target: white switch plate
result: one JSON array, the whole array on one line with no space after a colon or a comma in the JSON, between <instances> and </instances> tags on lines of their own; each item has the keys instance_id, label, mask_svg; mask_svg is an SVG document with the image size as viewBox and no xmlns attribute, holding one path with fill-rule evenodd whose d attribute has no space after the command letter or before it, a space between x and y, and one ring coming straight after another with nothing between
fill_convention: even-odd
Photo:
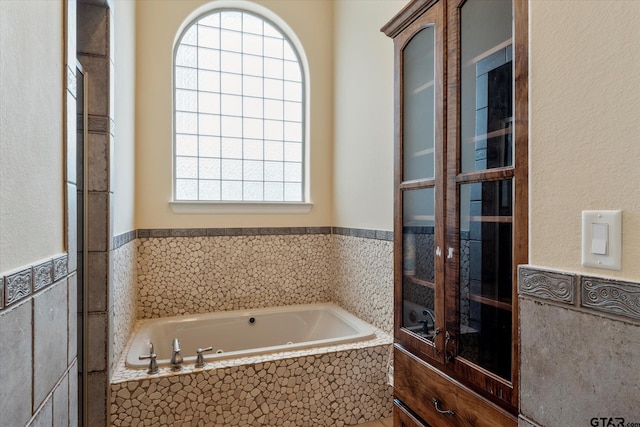
<instances>
[{"instance_id":1,"label":"white switch plate","mask_svg":"<svg viewBox=\"0 0 640 427\"><path fill-rule=\"evenodd\" d=\"M622 220L622 210L604 210L600 211L582 211L582 265L585 266L617 270L621 270ZM602 242L602 233L598 236L593 235L594 228L596 231L606 229L605 235L606 241ZM606 227L602 227L601 224L606 224Z\"/></svg>"}]
</instances>

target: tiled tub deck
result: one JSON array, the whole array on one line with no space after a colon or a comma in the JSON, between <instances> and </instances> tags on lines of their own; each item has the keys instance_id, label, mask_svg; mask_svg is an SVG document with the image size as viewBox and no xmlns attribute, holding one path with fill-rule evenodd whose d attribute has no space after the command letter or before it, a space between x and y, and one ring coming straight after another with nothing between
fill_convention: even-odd
<instances>
[{"instance_id":1,"label":"tiled tub deck","mask_svg":"<svg viewBox=\"0 0 640 427\"><path fill-rule=\"evenodd\" d=\"M171 372L168 368L161 368L158 374L148 375L145 370L132 370L125 367L125 351L111 381L110 423L115 426L143 425L148 426L286 426L294 427L311 426L345 426L367 422L390 416L392 411L392 389L388 384L387 370L392 346L392 337L376 328L376 337L368 341L251 357L217 361L199 369L187 364L180 373Z\"/></svg>"}]
</instances>

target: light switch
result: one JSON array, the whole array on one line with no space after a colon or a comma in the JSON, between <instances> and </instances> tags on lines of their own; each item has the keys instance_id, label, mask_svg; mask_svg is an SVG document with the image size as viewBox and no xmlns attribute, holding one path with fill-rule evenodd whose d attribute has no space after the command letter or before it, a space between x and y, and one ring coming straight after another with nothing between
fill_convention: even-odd
<instances>
[{"instance_id":1,"label":"light switch","mask_svg":"<svg viewBox=\"0 0 640 427\"><path fill-rule=\"evenodd\" d=\"M607 255L608 235L608 225L605 223L592 223L591 226L592 230L591 249L591 254L603 255Z\"/></svg>"},{"instance_id":2,"label":"light switch","mask_svg":"<svg viewBox=\"0 0 640 427\"><path fill-rule=\"evenodd\" d=\"M592 267L621 270L622 214L620 210L614 211L582 211L582 265Z\"/></svg>"}]
</instances>

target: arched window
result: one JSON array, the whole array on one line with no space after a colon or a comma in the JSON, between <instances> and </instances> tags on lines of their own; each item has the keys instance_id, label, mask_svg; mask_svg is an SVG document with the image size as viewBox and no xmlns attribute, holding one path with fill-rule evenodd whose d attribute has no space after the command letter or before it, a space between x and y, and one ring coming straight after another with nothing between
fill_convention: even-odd
<instances>
[{"instance_id":1,"label":"arched window","mask_svg":"<svg viewBox=\"0 0 640 427\"><path fill-rule=\"evenodd\" d=\"M305 127L305 74L300 54L289 36L270 20L252 11L235 9L215 9L200 16L188 24L178 39L174 53L174 201L267 202L306 202L305 179L306 132Z\"/></svg>"}]
</instances>

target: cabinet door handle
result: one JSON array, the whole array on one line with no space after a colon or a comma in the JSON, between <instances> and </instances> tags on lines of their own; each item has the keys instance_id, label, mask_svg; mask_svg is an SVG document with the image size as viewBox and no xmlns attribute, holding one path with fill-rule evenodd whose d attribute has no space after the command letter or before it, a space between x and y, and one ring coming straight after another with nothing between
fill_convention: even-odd
<instances>
[{"instance_id":1,"label":"cabinet door handle","mask_svg":"<svg viewBox=\"0 0 640 427\"><path fill-rule=\"evenodd\" d=\"M451 339L451 335L448 330L447 332L446 330L445 337L444 349L445 355L445 362L449 362L453 361L454 357L450 355L447 351L448 347L448 345Z\"/></svg>"},{"instance_id":2,"label":"cabinet door handle","mask_svg":"<svg viewBox=\"0 0 640 427\"><path fill-rule=\"evenodd\" d=\"M434 346L436 354L436 355L440 355L441 352L435 344L436 338L440 333L441 332L440 328L436 328L434 332L433 339Z\"/></svg>"},{"instance_id":3,"label":"cabinet door handle","mask_svg":"<svg viewBox=\"0 0 640 427\"><path fill-rule=\"evenodd\" d=\"M441 414L448 415L452 416L455 415L455 412L450 410L444 410L440 408L440 403L437 399L433 398L432 401L433 399L434 406L437 412Z\"/></svg>"}]
</instances>

